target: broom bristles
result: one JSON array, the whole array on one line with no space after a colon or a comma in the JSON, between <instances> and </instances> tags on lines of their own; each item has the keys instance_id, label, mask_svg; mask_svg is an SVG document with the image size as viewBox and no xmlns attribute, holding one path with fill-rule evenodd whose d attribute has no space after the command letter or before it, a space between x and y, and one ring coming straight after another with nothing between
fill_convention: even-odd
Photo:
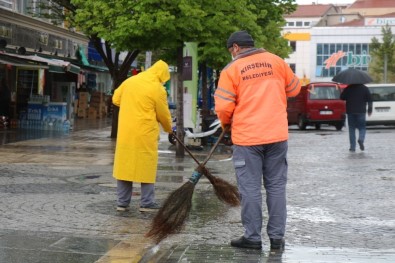
<instances>
[{"instance_id":1,"label":"broom bristles","mask_svg":"<svg viewBox=\"0 0 395 263\"><path fill-rule=\"evenodd\" d=\"M177 233L182 229L191 209L192 203L192 196L196 185L189 180L180 187L171 193L167 198L151 222L151 228L145 236L153 239L157 244L168 236ZM213 186L216 196L222 201L232 206L236 206L240 205L240 196L237 187L233 185L221 178L213 176L206 167L200 165L196 170L205 175Z\"/></svg>"},{"instance_id":2,"label":"broom bristles","mask_svg":"<svg viewBox=\"0 0 395 263\"><path fill-rule=\"evenodd\" d=\"M237 187L236 186L231 184L225 180L221 178L212 175L207 168L203 168L205 169L202 169L203 174L206 176L214 188L214 191L217 197L222 201L230 205L231 206L235 207L240 205L240 195Z\"/></svg>"},{"instance_id":3,"label":"broom bristles","mask_svg":"<svg viewBox=\"0 0 395 263\"><path fill-rule=\"evenodd\" d=\"M157 244L164 239L169 235L179 232L182 228L190 212L192 204L192 197L194 190L195 185L188 180L186 183L171 193L165 201L153 219L151 223L151 228L146 235L146 237L152 238Z\"/></svg>"},{"instance_id":4,"label":"broom bristles","mask_svg":"<svg viewBox=\"0 0 395 263\"><path fill-rule=\"evenodd\" d=\"M203 165L199 165L197 169L200 173L204 174L208 180L209 180L213 187L216 195L220 200L234 207L240 205L240 195L237 187L235 186L223 179L212 175L208 169L204 166Z\"/></svg>"},{"instance_id":5,"label":"broom bristles","mask_svg":"<svg viewBox=\"0 0 395 263\"><path fill-rule=\"evenodd\" d=\"M230 205L231 206L235 207L240 205L240 195L237 187L218 177L214 177L214 182L211 184L213 185L216 196L222 201Z\"/></svg>"}]
</instances>

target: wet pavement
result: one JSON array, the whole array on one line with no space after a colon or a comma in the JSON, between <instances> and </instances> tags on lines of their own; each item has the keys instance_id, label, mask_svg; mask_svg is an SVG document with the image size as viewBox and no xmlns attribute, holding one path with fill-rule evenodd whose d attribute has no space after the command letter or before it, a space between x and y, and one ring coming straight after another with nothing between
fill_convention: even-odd
<instances>
[{"instance_id":1,"label":"wet pavement","mask_svg":"<svg viewBox=\"0 0 395 263\"><path fill-rule=\"evenodd\" d=\"M368 128L365 152L349 153L347 129L339 132L333 128L325 127L318 131L311 129L300 131L295 127L290 127L289 153L288 216L285 250L281 253L269 251L268 237L264 234L262 251L239 249L230 246L229 241L242 235L243 231L240 219L240 208L231 208L217 200L207 179L201 179L195 189L192 210L184 229L178 234L169 237L157 245L144 237L154 214L138 212L139 184L134 191L132 206L130 212L120 213L115 211L115 181L112 177L112 169L115 141L110 138L110 118L96 121L77 120L74 131L67 134L20 130L0 130L0 262L100 262L284 262L395 262L395 218L394 207L395 165L394 161L395 128L381 127ZM156 197L162 203L169 193L179 187L188 179L196 165L190 157L175 158L175 148L167 142L167 135L162 133L159 146L159 160ZM235 179L231 161L231 147L220 146L207 165L213 174L234 183ZM203 160L210 147L206 147L200 151L193 151L199 160Z\"/></svg>"}]
</instances>

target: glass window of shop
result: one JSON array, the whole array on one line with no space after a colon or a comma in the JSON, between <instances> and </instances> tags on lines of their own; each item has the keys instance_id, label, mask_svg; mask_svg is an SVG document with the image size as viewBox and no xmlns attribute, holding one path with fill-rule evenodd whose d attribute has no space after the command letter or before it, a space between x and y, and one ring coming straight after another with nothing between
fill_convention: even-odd
<instances>
[{"instance_id":1,"label":"glass window of shop","mask_svg":"<svg viewBox=\"0 0 395 263\"><path fill-rule=\"evenodd\" d=\"M341 71L347 68L354 68L362 70L367 71L370 60L369 51L369 44L365 43L317 43L316 70L316 77L333 77Z\"/></svg>"},{"instance_id":2,"label":"glass window of shop","mask_svg":"<svg viewBox=\"0 0 395 263\"><path fill-rule=\"evenodd\" d=\"M18 69L17 74L17 96L16 100L17 104L17 112L20 112L22 110L26 110L28 103L29 99L33 94L37 94L38 90L39 72L38 70L26 69Z\"/></svg>"}]
</instances>

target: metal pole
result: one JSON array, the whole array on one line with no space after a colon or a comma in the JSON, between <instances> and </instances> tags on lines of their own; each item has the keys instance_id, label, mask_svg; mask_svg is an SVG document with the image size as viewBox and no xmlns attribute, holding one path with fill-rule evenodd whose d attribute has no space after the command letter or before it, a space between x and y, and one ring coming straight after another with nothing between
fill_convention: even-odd
<instances>
[{"instance_id":1,"label":"metal pole","mask_svg":"<svg viewBox=\"0 0 395 263\"><path fill-rule=\"evenodd\" d=\"M386 83L387 83L387 70L388 64L387 66L388 61L388 57L386 52L384 55L384 74L383 78L384 78L383 82Z\"/></svg>"}]
</instances>

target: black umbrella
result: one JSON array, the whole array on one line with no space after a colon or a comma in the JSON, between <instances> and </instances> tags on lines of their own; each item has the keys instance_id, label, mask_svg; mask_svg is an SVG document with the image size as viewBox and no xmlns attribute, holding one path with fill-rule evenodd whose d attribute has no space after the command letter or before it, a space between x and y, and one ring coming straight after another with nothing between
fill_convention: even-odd
<instances>
[{"instance_id":1,"label":"black umbrella","mask_svg":"<svg viewBox=\"0 0 395 263\"><path fill-rule=\"evenodd\" d=\"M373 81L371 77L365 72L357 69L352 68L348 68L348 69L342 71L333 77L332 81L345 84L362 84L369 83Z\"/></svg>"}]
</instances>

